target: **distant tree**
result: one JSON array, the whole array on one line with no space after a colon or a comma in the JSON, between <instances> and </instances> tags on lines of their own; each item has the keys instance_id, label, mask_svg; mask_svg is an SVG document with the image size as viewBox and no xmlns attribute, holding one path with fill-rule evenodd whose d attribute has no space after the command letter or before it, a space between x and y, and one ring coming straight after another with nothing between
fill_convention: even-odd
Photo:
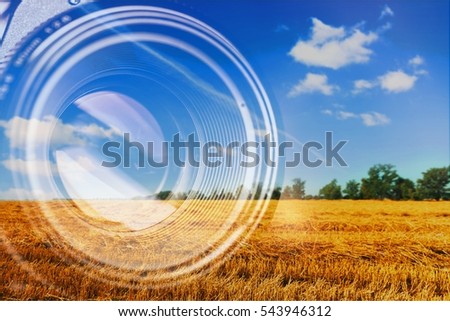
<instances>
[{"instance_id":1,"label":"distant tree","mask_svg":"<svg viewBox=\"0 0 450 321\"><path fill-rule=\"evenodd\" d=\"M450 167L443 167L441 168L432 168L423 173L423 177L417 181L418 188L418 193L420 198L427 199L433 199L437 200L444 199L448 199L450 196L450 189L449 187L450 179L449 175Z\"/></svg>"},{"instance_id":2,"label":"distant tree","mask_svg":"<svg viewBox=\"0 0 450 321\"><path fill-rule=\"evenodd\" d=\"M236 190L235 195L235 199L243 199L245 195L244 190L244 186L242 183Z\"/></svg>"},{"instance_id":3,"label":"distant tree","mask_svg":"<svg viewBox=\"0 0 450 321\"><path fill-rule=\"evenodd\" d=\"M333 179L330 183L326 185L319 190L319 197L322 198L326 199L331 200L341 199L342 197L341 187L338 184L336 179Z\"/></svg>"},{"instance_id":4,"label":"distant tree","mask_svg":"<svg viewBox=\"0 0 450 321\"><path fill-rule=\"evenodd\" d=\"M227 191L224 189L223 188L220 192L216 190L215 190L209 198L211 199L218 200L227 200L236 199L235 194L229 191Z\"/></svg>"},{"instance_id":5,"label":"distant tree","mask_svg":"<svg viewBox=\"0 0 450 321\"><path fill-rule=\"evenodd\" d=\"M350 199L354 199L352 200L359 199L360 197L360 183L359 183L355 180L352 180L348 181L344 190L343 191L345 195L345 198Z\"/></svg>"},{"instance_id":6,"label":"distant tree","mask_svg":"<svg viewBox=\"0 0 450 321\"><path fill-rule=\"evenodd\" d=\"M235 195L231 192L226 192L225 195L225 199L232 200L236 199Z\"/></svg>"},{"instance_id":7,"label":"distant tree","mask_svg":"<svg viewBox=\"0 0 450 321\"><path fill-rule=\"evenodd\" d=\"M207 199L208 197L204 194L198 191L192 190L187 193L189 198L194 199Z\"/></svg>"},{"instance_id":8,"label":"distant tree","mask_svg":"<svg viewBox=\"0 0 450 321\"><path fill-rule=\"evenodd\" d=\"M378 199L393 198L393 193L398 175L396 171L394 166L390 164L378 164L371 167L368 172L369 178L362 178L361 191L362 198L367 199Z\"/></svg>"},{"instance_id":9,"label":"distant tree","mask_svg":"<svg viewBox=\"0 0 450 321\"><path fill-rule=\"evenodd\" d=\"M170 198L172 194L172 192L168 190L164 191L161 191L156 195L157 199L161 200L165 200Z\"/></svg>"},{"instance_id":10,"label":"distant tree","mask_svg":"<svg viewBox=\"0 0 450 321\"><path fill-rule=\"evenodd\" d=\"M295 178L294 180L293 178L292 193L292 198L297 199L303 199L305 195L305 183L307 183L299 178Z\"/></svg>"},{"instance_id":11,"label":"distant tree","mask_svg":"<svg viewBox=\"0 0 450 321\"><path fill-rule=\"evenodd\" d=\"M186 200L188 198L188 194L183 192L180 192L176 194L175 199L180 200Z\"/></svg>"},{"instance_id":12,"label":"distant tree","mask_svg":"<svg viewBox=\"0 0 450 321\"><path fill-rule=\"evenodd\" d=\"M393 199L398 200L406 200L413 199L415 196L415 186L414 182L409 179L401 178L403 177L398 177L395 183L395 185L393 191Z\"/></svg>"},{"instance_id":13,"label":"distant tree","mask_svg":"<svg viewBox=\"0 0 450 321\"><path fill-rule=\"evenodd\" d=\"M263 190L263 186L261 182L256 186L256 188L254 194L254 198L256 199L260 199L261 196L263 191L261 190Z\"/></svg>"},{"instance_id":14,"label":"distant tree","mask_svg":"<svg viewBox=\"0 0 450 321\"><path fill-rule=\"evenodd\" d=\"M272 192L271 197L271 199L275 200L279 200L281 197L282 192L282 188L278 186L277 187L276 186Z\"/></svg>"},{"instance_id":15,"label":"distant tree","mask_svg":"<svg viewBox=\"0 0 450 321\"><path fill-rule=\"evenodd\" d=\"M282 193L281 198L284 199L290 199L294 198L292 196L292 190L291 186L285 186L285 187Z\"/></svg>"}]
</instances>

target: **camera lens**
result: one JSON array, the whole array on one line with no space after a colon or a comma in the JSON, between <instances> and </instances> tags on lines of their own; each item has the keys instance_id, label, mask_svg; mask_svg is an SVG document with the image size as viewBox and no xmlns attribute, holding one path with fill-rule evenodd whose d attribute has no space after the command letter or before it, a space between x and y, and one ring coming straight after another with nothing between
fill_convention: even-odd
<instances>
[{"instance_id":1,"label":"camera lens","mask_svg":"<svg viewBox=\"0 0 450 321\"><path fill-rule=\"evenodd\" d=\"M277 132L272 107L258 79L247 62L231 43L211 27L193 18L171 10L147 6L101 6L97 4L74 9L47 22L22 42L3 74L4 90L0 98L10 117L10 158L23 161L26 175L15 178L19 189L30 190L35 198L47 201L38 203L51 229L50 237L64 248L58 255L71 257L88 263L90 269L107 265L98 274L110 279L135 280L138 274L141 281L162 283L202 270L221 260L255 229L267 205L267 194L275 184L276 168L261 162L246 166L242 165L247 155L241 154L241 145L247 142L257 142L263 133L276 142Z\"/></svg>"}]
</instances>

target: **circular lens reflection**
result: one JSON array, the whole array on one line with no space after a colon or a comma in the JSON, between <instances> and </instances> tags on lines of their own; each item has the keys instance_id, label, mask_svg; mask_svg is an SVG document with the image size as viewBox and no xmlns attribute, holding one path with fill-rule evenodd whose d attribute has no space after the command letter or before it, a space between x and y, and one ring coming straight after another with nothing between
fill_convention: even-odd
<instances>
[{"instance_id":1,"label":"circular lens reflection","mask_svg":"<svg viewBox=\"0 0 450 321\"><path fill-rule=\"evenodd\" d=\"M200 21L174 11L148 6L131 6L100 8L96 5L73 11L69 23L41 42L19 74L20 86L8 99L8 106L18 106L13 114L28 124L20 135L24 148L20 151L21 157L40 161L45 166L38 171L29 161L27 180L16 183L35 191L46 191L55 200L41 203L41 208L52 229L51 237L66 249L57 255L67 255L92 264L81 268L88 271L100 266L112 267L96 271L102 277L126 283L137 278L141 281L160 285L204 270L226 257L257 225L267 205L266 193L274 188L276 168L261 163L249 167L241 166L245 156L236 147L248 142L258 141L260 133L269 134L272 140L277 140L276 124L270 103L254 72L238 51L220 34ZM206 145L232 146L221 150L223 161L219 166L210 166L202 162L201 147L188 154L187 147L177 154L172 148L176 140L187 141L190 136L199 147ZM12 145L11 154L20 153ZM277 156L273 149L271 159Z\"/></svg>"}]
</instances>

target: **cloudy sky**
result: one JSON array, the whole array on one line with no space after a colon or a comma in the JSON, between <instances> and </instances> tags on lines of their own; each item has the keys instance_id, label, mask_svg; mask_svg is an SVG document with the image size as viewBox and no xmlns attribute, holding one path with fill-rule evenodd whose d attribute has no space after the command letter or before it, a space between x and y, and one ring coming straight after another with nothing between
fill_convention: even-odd
<instances>
[{"instance_id":1,"label":"cloudy sky","mask_svg":"<svg viewBox=\"0 0 450 321\"><path fill-rule=\"evenodd\" d=\"M235 5L235 9L223 10L220 24L253 64L280 110L285 131L301 142L313 140L324 142L324 132L333 130L335 139L349 141L341 151L349 167L307 169L303 167L285 170L286 182L295 177L301 177L307 180L307 191L313 193L333 178L337 178L340 184L365 176L369 167L378 163L393 163L401 175L415 180L429 167L449 165L449 3L444 1L266 1L261 5ZM225 22L233 20L233 27Z\"/></svg>"},{"instance_id":2,"label":"cloudy sky","mask_svg":"<svg viewBox=\"0 0 450 321\"><path fill-rule=\"evenodd\" d=\"M390 163L395 165L400 175L415 180L428 168L449 165L449 5L448 1L199 1L168 5L206 22L223 34L240 50L258 74L274 105L282 134L299 144L313 140L324 143L326 131L333 131L335 140L348 140L341 153L348 165L344 168L338 166L309 169L302 166L285 170L281 181L288 183L295 177L305 178L308 193L317 193L320 187L335 178L343 185L350 179L359 179L365 175L369 167L378 163ZM0 164L0 198L14 198L17 192L13 177L17 180L30 168L35 168L36 175L46 175L55 170L54 164L42 164L38 157L34 159L10 158L9 148L19 151L26 148L20 129L24 126L33 126L41 132L56 130L54 143L71 141L78 146L87 146L91 139L109 140L116 134L113 128L107 128L94 122L68 124L61 120L47 118L36 120L13 118L9 119L0 113L0 142L2 149ZM32 195L27 190L20 190L22 196ZM48 191L42 190L33 193L45 195ZM320 151L315 157L323 157Z\"/></svg>"}]
</instances>

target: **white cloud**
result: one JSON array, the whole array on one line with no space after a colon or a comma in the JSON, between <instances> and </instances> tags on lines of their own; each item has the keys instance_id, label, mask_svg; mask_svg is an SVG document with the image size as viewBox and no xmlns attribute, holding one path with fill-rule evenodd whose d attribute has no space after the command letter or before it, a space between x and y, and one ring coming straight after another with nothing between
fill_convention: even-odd
<instances>
[{"instance_id":1,"label":"white cloud","mask_svg":"<svg viewBox=\"0 0 450 321\"><path fill-rule=\"evenodd\" d=\"M308 73L304 79L300 80L298 84L294 86L288 94L289 97L294 97L301 94L308 93L313 93L317 92L321 93L325 95L332 95L335 91L339 89L336 85L330 85L328 82L328 76L321 74Z\"/></svg>"},{"instance_id":2,"label":"white cloud","mask_svg":"<svg viewBox=\"0 0 450 321\"><path fill-rule=\"evenodd\" d=\"M369 127L386 125L390 123L391 120L385 115L377 112L371 112L358 114L351 112L341 110L334 112L330 109L326 109L321 111L321 113L330 116L335 116L337 120L342 120L357 119L362 120L363 124Z\"/></svg>"},{"instance_id":3,"label":"white cloud","mask_svg":"<svg viewBox=\"0 0 450 321\"><path fill-rule=\"evenodd\" d=\"M419 55L414 56L416 57L411 58L408 62L410 65L415 66L419 66L424 64L424 58Z\"/></svg>"},{"instance_id":4,"label":"white cloud","mask_svg":"<svg viewBox=\"0 0 450 321\"><path fill-rule=\"evenodd\" d=\"M363 121L364 125L369 127L386 125L390 123L391 120L385 115L377 112L370 112L368 113L363 113L359 115Z\"/></svg>"},{"instance_id":5,"label":"white cloud","mask_svg":"<svg viewBox=\"0 0 450 321\"><path fill-rule=\"evenodd\" d=\"M381 88L387 91L387 92L396 93L408 91L413 88L415 83L418 78L416 76L407 74L401 70L393 71L387 73L383 75L378 78L380 83Z\"/></svg>"},{"instance_id":6,"label":"white cloud","mask_svg":"<svg viewBox=\"0 0 450 321\"><path fill-rule=\"evenodd\" d=\"M6 160L2 161L2 165L10 171L26 175L28 174L42 176L47 176L53 173L53 174L57 172L55 164L48 161L42 160L33 160L11 159Z\"/></svg>"},{"instance_id":7,"label":"white cloud","mask_svg":"<svg viewBox=\"0 0 450 321\"><path fill-rule=\"evenodd\" d=\"M392 9L387 5L385 5L380 15L379 19L383 19L383 18L387 17L391 16L390 17L394 16L394 13Z\"/></svg>"},{"instance_id":8,"label":"white cloud","mask_svg":"<svg viewBox=\"0 0 450 321\"><path fill-rule=\"evenodd\" d=\"M378 87L390 93L398 93L408 91L414 87L416 81L420 78L417 77L428 74L427 70L417 68L424 64L424 60L421 56L417 55L408 61L408 64L413 67L413 72L407 73L400 69L395 71L390 71L380 76L375 80L368 80L360 79L353 82L353 88L352 93L357 94L362 92L373 88Z\"/></svg>"},{"instance_id":9,"label":"white cloud","mask_svg":"<svg viewBox=\"0 0 450 321\"><path fill-rule=\"evenodd\" d=\"M414 74L418 76L428 75L428 71L423 69L418 69L420 70L416 70L415 69Z\"/></svg>"},{"instance_id":10,"label":"white cloud","mask_svg":"<svg viewBox=\"0 0 450 321\"><path fill-rule=\"evenodd\" d=\"M6 136L10 141L11 147L16 148L25 149L28 142L34 146L49 143L51 137L51 143L55 145L86 145L89 139L96 138L111 138L119 133L114 129L107 129L95 124L66 124L52 116L45 116L42 120L34 119L26 119L19 117L15 117L7 121L0 121L0 127L4 127Z\"/></svg>"},{"instance_id":11,"label":"white cloud","mask_svg":"<svg viewBox=\"0 0 450 321\"><path fill-rule=\"evenodd\" d=\"M60 122L61 125L65 126L69 126L69 129L72 129L75 134L80 133L78 134L85 135L90 137L107 138L112 138L113 136L118 134L118 132L111 128L107 129L103 127L98 126L98 125L93 123L86 125L65 125Z\"/></svg>"},{"instance_id":12,"label":"white cloud","mask_svg":"<svg viewBox=\"0 0 450 321\"><path fill-rule=\"evenodd\" d=\"M386 23L382 25L382 26L377 29L378 34L379 33L383 33L391 29L392 28L392 24L390 22L386 22Z\"/></svg>"},{"instance_id":13,"label":"white cloud","mask_svg":"<svg viewBox=\"0 0 450 321\"><path fill-rule=\"evenodd\" d=\"M39 191L30 191L25 189L19 188L11 188L5 191L0 191L0 199L7 200L49 200L54 199L58 196L55 196L55 195L38 190Z\"/></svg>"},{"instance_id":14,"label":"white cloud","mask_svg":"<svg viewBox=\"0 0 450 321\"><path fill-rule=\"evenodd\" d=\"M336 103L333 103L332 106L337 109L343 109L346 107L344 105Z\"/></svg>"},{"instance_id":15,"label":"white cloud","mask_svg":"<svg viewBox=\"0 0 450 321\"><path fill-rule=\"evenodd\" d=\"M376 86L376 83L371 81L361 79L359 80L354 81L354 88L352 92L355 94L359 93L365 90L370 89Z\"/></svg>"},{"instance_id":16,"label":"white cloud","mask_svg":"<svg viewBox=\"0 0 450 321\"><path fill-rule=\"evenodd\" d=\"M423 57L419 55L414 56L416 57L411 58L408 62L409 65L412 66L412 67L414 71L414 75L420 76L429 74L428 73L428 71L420 67L425 64L425 61Z\"/></svg>"},{"instance_id":17,"label":"white cloud","mask_svg":"<svg viewBox=\"0 0 450 321\"><path fill-rule=\"evenodd\" d=\"M342 39L346 35L344 27L340 27L338 28L330 26L325 24L317 18L312 19L313 24L312 33L312 37L310 41L311 44L318 45L325 43L330 40Z\"/></svg>"},{"instance_id":18,"label":"white cloud","mask_svg":"<svg viewBox=\"0 0 450 321\"><path fill-rule=\"evenodd\" d=\"M275 29L275 32L282 32L289 31L290 29L287 25L283 24L278 25Z\"/></svg>"},{"instance_id":19,"label":"white cloud","mask_svg":"<svg viewBox=\"0 0 450 321\"><path fill-rule=\"evenodd\" d=\"M346 31L344 27L337 28L325 24L316 18L312 19L313 24L310 40L299 40L289 53L295 60L306 65L311 66L328 67L326 68L338 69L344 66L356 63L364 63L369 61L372 51L366 47L378 39L378 35L374 32L364 33L356 28Z\"/></svg>"},{"instance_id":20,"label":"white cloud","mask_svg":"<svg viewBox=\"0 0 450 321\"><path fill-rule=\"evenodd\" d=\"M122 172L120 168L108 168L101 166L102 160L97 154L80 147L75 147L59 150L55 153L56 165L60 174L60 177L66 191L71 199L127 199L135 197L148 195L150 192L138 182Z\"/></svg>"},{"instance_id":21,"label":"white cloud","mask_svg":"<svg viewBox=\"0 0 450 321\"><path fill-rule=\"evenodd\" d=\"M354 113L350 112L343 111L339 111L337 114L337 118L340 120L344 120L352 118L358 118L358 115Z\"/></svg>"}]
</instances>

